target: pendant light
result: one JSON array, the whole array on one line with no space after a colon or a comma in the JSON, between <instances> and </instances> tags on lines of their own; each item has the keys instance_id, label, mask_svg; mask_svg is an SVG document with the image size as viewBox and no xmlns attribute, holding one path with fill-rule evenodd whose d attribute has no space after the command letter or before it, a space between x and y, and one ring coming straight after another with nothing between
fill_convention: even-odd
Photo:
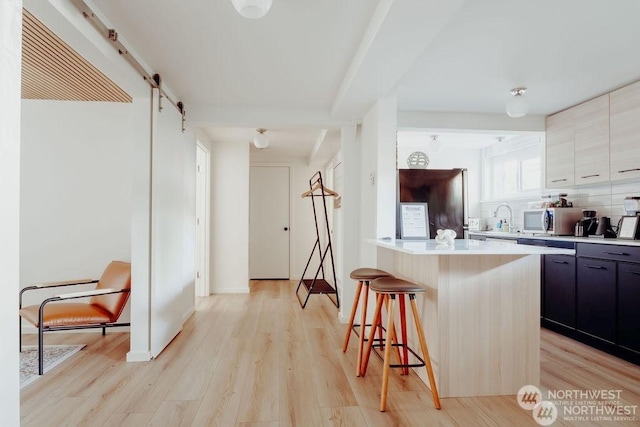
<instances>
[{"instance_id":1,"label":"pendant light","mask_svg":"<svg viewBox=\"0 0 640 427\"><path fill-rule=\"evenodd\" d=\"M231 0L234 7L240 15L246 18L251 19L257 19L261 18L266 15L269 11L272 5L272 0Z\"/></svg>"},{"instance_id":2,"label":"pendant light","mask_svg":"<svg viewBox=\"0 0 640 427\"><path fill-rule=\"evenodd\" d=\"M267 148L269 144L269 142L267 136L265 135L266 129L260 128L255 130L259 133L254 136L253 140L253 144L254 144L256 148L261 149Z\"/></svg>"},{"instance_id":3,"label":"pendant light","mask_svg":"<svg viewBox=\"0 0 640 427\"><path fill-rule=\"evenodd\" d=\"M524 97L524 93L528 90L524 87L519 87L511 90L512 98L507 102L506 107L506 111L509 116L513 118L517 118L525 116L528 113L529 107L527 100Z\"/></svg>"}]
</instances>

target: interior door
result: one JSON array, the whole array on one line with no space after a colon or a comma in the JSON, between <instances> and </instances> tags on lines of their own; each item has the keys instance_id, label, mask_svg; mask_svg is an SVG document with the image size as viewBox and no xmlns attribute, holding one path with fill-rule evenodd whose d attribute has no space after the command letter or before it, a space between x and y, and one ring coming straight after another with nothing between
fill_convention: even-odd
<instances>
[{"instance_id":1,"label":"interior door","mask_svg":"<svg viewBox=\"0 0 640 427\"><path fill-rule=\"evenodd\" d=\"M249 227L249 271L251 279L289 279L289 255L290 234L289 230L290 196L290 170L288 166L252 166L250 170L250 204Z\"/></svg>"}]
</instances>

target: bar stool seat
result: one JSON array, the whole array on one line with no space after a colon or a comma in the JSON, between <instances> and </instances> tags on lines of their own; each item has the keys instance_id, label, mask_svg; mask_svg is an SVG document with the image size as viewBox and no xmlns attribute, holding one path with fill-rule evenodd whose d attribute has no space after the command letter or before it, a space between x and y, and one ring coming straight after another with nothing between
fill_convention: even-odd
<instances>
[{"instance_id":1,"label":"bar stool seat","mask_svg":"<svg viewBox=\"0 0 640 427\"><path fill-rule=\"evenodd\" d=\"M374 268L359 268L354 270L350 273L350 277L355 280L368 280L368 281L383 277L393 277L393 275L383 270L378 269Z\"/></svg>"},{"instance_id":2,"label":"bar stool seat","mask_svg":"<svg viewBox=\"0 0 640 427\"><path fill-rule=\"evenodd\" d=\"M352 331L358 336L359 340L357 361L356 368L356 375L360 377L361 367L361 363L363 352L365 339L365 327L372 325L366 323L366 317L368 302L369 284L372 280L383 277L393 277L389 272L374 268L359 268L354 270L350 274L351 279L358 280L356 292L353 303L349 323L347 326L343 347L343 352L346 352ZM354 323L356 314L363 288L364 285L363 309L362 307L361 324ZM356 328L360 328L360 332L356 331Z\"/></svg>"},{"instance_id":3,"label":"bar stool seat","mask_svg":"<svg viewBox=\"0 0 640 427\"><path fill-rule=\"evenodd\" d=\"M361 376L365 375L370 355L373 345L373 339L377 329L382 329L381 320L381 311L385 300L389 299L386 331L394 331L395 299L399 296L401 331L402 343L394 344L391 339L385 340L383 364L383 371L380 410L385 412L387 398L389 371L390 367L399 368L408 373L408 367L426 367L432 394L434 405L437 409L441 407L425 336L415 300L416 293L425 293L426 289L419 285L408 281L392 277L382 277L371 281L370 288L376 295L376 307L367 346L361 365ZM409 297L416 330L422 353L422 358L409 348L407 341L405 295ZM392 366L390 362L391 356L391 350L394 346L402 348L404 354L402 359L403 363ZM421 362L416 364L409 364L408 352L410 352Z\"/></svg>"}]
</instances>

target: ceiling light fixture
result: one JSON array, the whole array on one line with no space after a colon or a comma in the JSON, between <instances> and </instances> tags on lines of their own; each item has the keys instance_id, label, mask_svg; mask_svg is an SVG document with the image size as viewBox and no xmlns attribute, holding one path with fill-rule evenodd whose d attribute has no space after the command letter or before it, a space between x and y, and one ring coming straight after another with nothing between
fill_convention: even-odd
<instances>
[{"instance_id":1,"label":"ceiling light fixture","mask_svg":"<svg viewBox=\"0 0 640 427\"><path fill-rule=\"evenodd\" d=\"M257 19L261 18L266 15L269 11L272 5L272 0L231 0L234 7L240 15L246 18L251 19Z\"/></svg>"},{"instance_id":2,"label":"ceiling light fixture","mask_svg":"<svg viewBox=\"0 0 640 427\"><path fill-rule=\"evenodd\" d=\"M528 113L529 107L527 100L524 98L524 94L528 89L524 87L519 87L511 90L511 94L514 96L506 103L506 111L509 116L513 118L517 118L525 116Z\"/></svg>"},{"instance_id":3,"label":"ceiling light fixture","mask_svg":"<svg viewBox=\"0 0 640 427\"><path fill-rule=\"evenodd\" d=\"M269 144L269 142L267 136L265 135L266 129L260 128L255 130L259 133L253 137L253 144L254 144L256 148L261 149L267 148Z\"/></svg>"}]
</instances>

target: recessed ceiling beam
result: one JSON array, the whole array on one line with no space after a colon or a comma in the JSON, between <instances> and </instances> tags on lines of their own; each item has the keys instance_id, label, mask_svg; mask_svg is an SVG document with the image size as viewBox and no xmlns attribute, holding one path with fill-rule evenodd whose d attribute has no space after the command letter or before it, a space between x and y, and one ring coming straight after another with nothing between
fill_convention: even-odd
<instances>
[{"instance_id":1,"label":"recessed ceiling beam","mask_svg":"<svg viewBox=\"0 0 640 427\"><path fill-rule=\"evenodd\" d=\"M464 2L464 0L380 0L361 43L358 48L340 87L332 107L331 117L346 119L362 117L376 100L390 95L397 84L414 62L437 36Z\"/></svg>"},{"instance_id":2,"label":"recessed ceiling beam","mask_svg":"<svg viewBox=\"0 0 640 427\"><path fill-rule=\"evenodd\" d=\"M309 166L311 165L313 160L321 147L325 139L328 130L326 129L321 129L315 143L314 144L311 149L308 158L307 162Z\"/></svg>"}]
</instances>

